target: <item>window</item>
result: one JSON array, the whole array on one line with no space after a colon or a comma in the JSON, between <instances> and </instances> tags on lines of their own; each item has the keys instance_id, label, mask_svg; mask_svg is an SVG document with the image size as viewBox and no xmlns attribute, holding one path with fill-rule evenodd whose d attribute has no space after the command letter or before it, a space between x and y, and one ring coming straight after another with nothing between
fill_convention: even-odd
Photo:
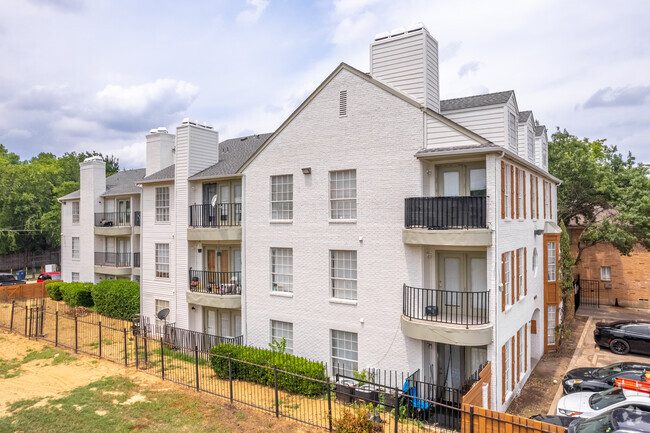
<instances>
[{"instance_id":1,"label":"window","mask_svg":"<svg viewBox=\"0 0 650 433\"><path fill-rule=\"evenodd\" d=\"M547 260L548 258L547 267L547 281L552 282L556 281L556 242L547 242Z\"/></svg>"},{"instance_id":2,"label":"window","mask_svg":"<svg viewBox=\"0 0 650 433\"><path fill-rule=\"evenodd\" d=\"M155 187L155 222L169 222L169 210L170 202L169 187Z\"/></svg>"},{"instance_id":3,"label":"window","mask_svg":"<svg viewBox=\"0 0 650 433\"><path fill-rule=\"evenodd\" d=\"M531 178L531 215L533 219L536 219L538 214L538 210L537 185L537 178L531 175L530 180Z\"/></svg>"},{"instance_id":4,"label":"window","mask_svg":"<svg viewBox=\"0 0 650 433\"><path fill-rule=\"evenodd\" d=\"M609 266L604 266L602 267L601 268L601 280L606 281L611 281L611 267Z\"/></svg>"},{"instance_id":5,"label":"window","mask_svg":"<svg viewBox=\"0 0 650 433\"><path fill-rule=\"evenodd\" d=\"M542 166L543 168L547 168L547 143L543 143L541 147L542 149L542 156L541 160Z\"/></svg>"},{"instance_id":6,"label":"window","mask_svg":"<svg viewBox=\"0 0 650 433\"><path fill-rule=\"evenodd\" d=\"M548 306L547 321L547 345L552 346L556 344L555 328L556 320L556 306Z\"/></svg>"},{"instance_id":7,"label":"window","mask_svg":"<svg viewBox=\"0 0 650 433\"><path fill-rule=\"evenodd\" d=\"M166 308L169 309L170 304L168 300L155 299L155 309L154 313L156 317L156 324L158 325L162 325L166 322L165 321L159 320L158 317L158 313L162 310Z\"/></svg>"},{"instance_id":8,"label":"window","mask_svg":"<svg viewBox=\"0 0 650 433\"><path fill-rule=\"evenodd\" d=\"M505 217L509 219L512 215L512 203L511 199L512 187L512 179L510 174L511 170L511 166L507 164L505 166L505 189L504 187Z\"/></svg>"},{"instance_id":9,"label":"window","mask_svg":"<svg viewBox=\"0 0 650 433\"><path fill-rule=\"evenodd\" d=\"M523 192L525 187L524 178L524 174L523 170L518 170L517 177L517 215L520 219L524 217L524 211L523 206L524 208Z\"/></svg>"},{"instance_id":10,"label":"window","mask_svg":"<svg viewBox=\"0 0 650 433\"><path fill-rule=\"evenodd\" d=\"M519 332L519 351L518 356L519 354L518 361L518 379L525 373L525 354L526 352L525 347L526 335L526 331L525 327L522 327Z\"/></svg>"},{"instance_id":11,"label":"window","mask_svg":"<svg viewBox=\"0 0 650 433\"><path fill-rule=\"evenodd\" d=\"M518 268L519 295L520 300L524 296L525 278L525 265L526 267L524 252L524 248L517 249L519 267Z\"/></svg>"},{"instance_id":12,"label":"window","mask_svg":"<svg viewBox=\"0 0 650 433\"><path fill-rule=\"evenodd\" d=\"M505 255L505 273L504 280L505 302L506 306L511 304L512 295L511 291L512 289L511 285L512 283L511 268L512 270L511 257L511 252L507 252Z\"/></svg>"},{"instance_id":13,"label":"window","mask_svg":"<svg viewBox=\"0 0 650 433\"><path fill-rule=\"evenodd\" d=\"M291 248L271 248L271 282L273 291L286 292L293 292L292 278L293 262L293 252Z\"/></svg>"},{"instance_id":14,"label":"window","mask_svg":"<svg viewBox=\"0 0 650 433\"><path fill-rule=\"evenodd\" d=\"M159 278L169 278L169 244L155 244L155 276Z\"/></svg>"},{"instance_id":15,"label":"window","mask_svg":"<svg viewBox=\"0 0 650 433\"><path fill-rule=\"evenodd\" d=\"M332 365L335 370L350 376L353 371L358 371L358 335L355 333L335 330L331 330L331 345Z\"/></svg>"},{"instance_id":16,"label":"window","mask_svg":"<svg viewBox=\"0 0 650 433\"><path fill-rule=\"evenodd\" d=\"M284 337L286 342L285 353L293 354L293 323L271 320L271 342L272 344L274 341L281 342Z\"/></svg>"},{"instance_id":17,"label":"window","mask_svg":"<svg viewBox=\"0 0 650 433\"><path fill-rule=\"evenodd\" d=\"M330 251L331 283L332 292L331 297L352 300L357 300L357 251Z\"/></svg>"},{"instance_id":18,"label":"window","mask_svg":"<svg viewBox=\"0 0 650 433\"><path fill-rule=\"evenodd\" d=\"M514 114L510 113L509 116L509 144L510 148L513 152L517 153L518 145L518 128L517 121Z\"/></svg>"},{"instance_id":19,"label":"window","mask_svg":"<svg viewBox=\"0 0 650 433\"><path fill-rule=\"evenodd\" d=\"M356 170L347 170L343 171L334 171L330 172L330 199L331 219L341 219L352 220L357 218L357 203Z\"/></svg>"},{"instance_id":20,"label":"window","mask_svg":"<svg viewBox=\"0 0 650 433\"><path fill-rule=\"evenodd\" d=\"M534 163L535 161L535 154L534 137L533 130L529 128L527 134L528 157L529 161L530 161Z\"/></svg>"},{"instance_id":21,"label":"window","mask_svg":"<svg viewBox=\"0 0 650 433\"><path fill-rule=\"evenodd\" d=\"M80 202L76 201L72 201L72 223L79 223L80 206Z\"/></svg>"},{"instance_id":22,"label":"window","mask_svg":"<svg viewBox=\"0 0 650 433\"><path fill-rule=\"evenodd\" d=\"M544 199L544 203L545 209L544 208L545 215L547 219L552 219L551 212L551 186L550 182L544 182L545 187L544 190L545 195Z\"/></svg>"},{"instance_id":23,"label":"window","mask_svg":"<svg viewBox=\"0 0 650 433\"><path fill-rule=\"evenodd\" d=\"M505 379L505 386L506 394L512 390L512 370L511 372L512 364L512 343L510 338L505 345L505 373L504 371Z\"/></svg>"},{"instance_id":24,"label":"window","mask_svg":"<svg viewBox=\"0 0 650 433\"><path fill-rule=\"evenodd\" d=\"M80 281L79 272L72 272L71 277L72 282L78 282Z\"/></svg>"},{"instance_id":25,"label":"window","mask_svg":"<svg viewBox=\"0 0 650 433\"><path fill-rule=\"evenodd\" d=\"M72 237L72 259L79 259L80 257L80 238L78 237Z\"/></svg>"},{"instance_id":26,"label":"window","mask_svg":"<svg viewBox=\"0 0 650 433\"><path fill-rule=\"evenodd\" d=\"M271 176L271 220L291 220L293 217L293 175L281 175L279 176Z\"/></svg>"},{"instance_id":27,"label":"window","mask_svg":"<svg viewBox=\"0 0 650 433\"><path fill-rule=\"evenodd\" d=\"M339 117L345 117L347 114L347 90L342 90L341 92L340 90L339 107Z\"/></svg>"},{"instance_id":28,"label":"window","mask_svg":"<svg viewBox=\"0 0 650 433\"><path fill-rule=\"evenodd\" d=\"M537 275L538 263L538 253L536 248L534 248L533 253L532 262L532 266L533 276L535 276Z\"/></svg>"}]
</instances>

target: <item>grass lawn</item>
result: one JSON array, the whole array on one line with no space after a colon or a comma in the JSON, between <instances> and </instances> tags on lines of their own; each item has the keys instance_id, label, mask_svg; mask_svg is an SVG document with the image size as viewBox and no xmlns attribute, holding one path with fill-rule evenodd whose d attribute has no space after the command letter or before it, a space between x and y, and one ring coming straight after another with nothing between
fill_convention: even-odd
<instances>
[{"instance_id":1,"label":"grass lawn","mask_svg":"<svg viewBox=\"0 0 650 433\"><path fill-rule=\"evenodd\" d=\"M27 353L22 359L15 358L4 360L0 359L0 378L6 379L19 376L21 372L20 366L32 361L41 360L51 361L50 365L57 365L63 363L67 363L75 359L73 356L64 351L59 350L46 346L45 346L39 351L35 351L28 348Z\"/></svg>"}]
</instances>

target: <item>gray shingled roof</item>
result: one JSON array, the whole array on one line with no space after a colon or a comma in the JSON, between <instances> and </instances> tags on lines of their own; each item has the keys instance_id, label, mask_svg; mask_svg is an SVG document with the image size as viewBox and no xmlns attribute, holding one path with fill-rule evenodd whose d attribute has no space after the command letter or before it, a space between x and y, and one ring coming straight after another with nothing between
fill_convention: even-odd
<instances>
[{"instance_id":1,"label":"gray shingled roof","mask_svg":"<svg viewBox=\"0 0 650 433\"><path fill-rule=\"evenodd\" d=\"M219 162L208 168L190 177L190 180L204 179L236 174L243 165L264 143L273 133L266 133L249 136L230 139L219 143Z\"/></svg>"},{"instance_id":2,"label":"gray shingled roof","mask_svg":"<svg viewBox=\"0 0 650 433\"><path fill-rule=\"evenodd\" d=\"M544 132L546 130L546 126L544 125L536 125L535 128L535 136L541 136Z\"/></svg>"},{"instance_id":3,"label":"gray shingled roof","mask_svg":"<svg viewBox=\"0 0 650 433\"><path fill-rule=\"evenodd\" d=\"M532 115L532 111L521 111L519 114L519 123L523 123L527 122L528 118Z\"/></svg>"},{"instance_id":4,"label":"gray shingled roof","mask_svg":"<svg viewBox=\"0 0 650 433\"><path fill-rule=\"evenodd\" d=\"M140 189L135 185L144 178L145 172L145 168L140 169L124 170L110 176L106 179L106 191L101 196L106 197L110 196L125 195L140 194Z\"/></svg>"},{"instance_id":5,"label":"gray shingled roof","mask_svg":"<svg viewBox=\"0 0 650 433\"><path fill-rule=\"evenodd\" d=\"M514 93L514 91L510 90L508 91L500 92L454 99L442 100L440 102L440 106L441 112L458 110L477 107L504 104L508 102L508 101Z\"/></svg>"},{"instance_id":6,"label":"gray shingled roof","mask_svg":"<svg viewBox=\"0 0 650 433\"><path fill-rule=\"evenodd\" d=\"M175 176L175 164L173 164L163 169L148 176L144 177L140 183L174 180Z\"/></svg>"},{"instance_id":7,"label":"gray shingled roof","mask_svg":"<svg viewBox=\"0 0 650 433\"><path fill-rule=\"evenodd\" d=\"M64 196L59 198L58 200L64 200L79 199L80 197L80 190L76 190L76 191L70 193Z\"/></svg>"}]
</instances>

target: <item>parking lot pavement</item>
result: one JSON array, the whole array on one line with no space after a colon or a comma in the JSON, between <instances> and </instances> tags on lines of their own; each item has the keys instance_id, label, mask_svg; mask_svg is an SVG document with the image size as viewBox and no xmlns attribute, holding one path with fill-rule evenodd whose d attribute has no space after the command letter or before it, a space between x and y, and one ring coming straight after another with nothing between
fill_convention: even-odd
<instances>
[{"instance_id":1,"label":"parking lot pavement","mask_svg":"<svg viewBox=\"0 0 650 433\"><path fill-rule=\"evenodd\" d=\"M588 321L584 328L583 332L575 350L567 371L579 367L600 367L617 362L635 362L650 363L650 356L632 354L624 355L616 355L607 349L599 347L594 343L593 334L597 322L604 322L618 320L650 320L650 311L646 310L607 306L601 306L600 308L590 307L586 308L581 306L575 316L589 316ZM563 384L559 383L558 391L549 410L548 414L555 414L558 401L563 396L562 385Z\"/></svg>"}]
</instances>

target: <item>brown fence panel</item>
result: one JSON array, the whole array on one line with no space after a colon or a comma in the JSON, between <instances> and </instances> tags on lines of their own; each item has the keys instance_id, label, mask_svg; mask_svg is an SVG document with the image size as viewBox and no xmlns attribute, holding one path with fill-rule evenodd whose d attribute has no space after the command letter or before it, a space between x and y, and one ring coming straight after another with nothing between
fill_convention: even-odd
<instances>
[{"instance_id":1,"label":"brown fence panel","mask_svg":"<svg viewBox=\"0 0 650 433\"><path fill-rule=\"evenodd\" d=\"M541 422L518 416L473 406L463 403L462 426L461 432L466 433L500 433L504 432L511 433L565 433L565 428L563 427Z\"/></svg>"},{"instance_id":2,"label":"brown fence panel","mask_svg":"<svg viewBox=\"0 0 650 433\"><path fill-rule=\"evenodd\" d=\"M28 299L43 298L48 296L45 286L46 282L39 282L41 283L26 284L0 287L0 301L8 301L20 299Z\"/></svg>"},{"instance_id":3,"label":"brown fence panel","mask_svg":"<svg viewBox=\"0 0 650 433\"><path fill-rule=\"evenodd\" d=\"M462 398L462 403L475 406L482 406L483 391L482 390L483 384L488 384L488 407L491 407L490 397L490 393L491 369L491 363L488 362L486 366L483 368L479 374L480 379L478 380Z\"/></svg>"}]
</instances>

